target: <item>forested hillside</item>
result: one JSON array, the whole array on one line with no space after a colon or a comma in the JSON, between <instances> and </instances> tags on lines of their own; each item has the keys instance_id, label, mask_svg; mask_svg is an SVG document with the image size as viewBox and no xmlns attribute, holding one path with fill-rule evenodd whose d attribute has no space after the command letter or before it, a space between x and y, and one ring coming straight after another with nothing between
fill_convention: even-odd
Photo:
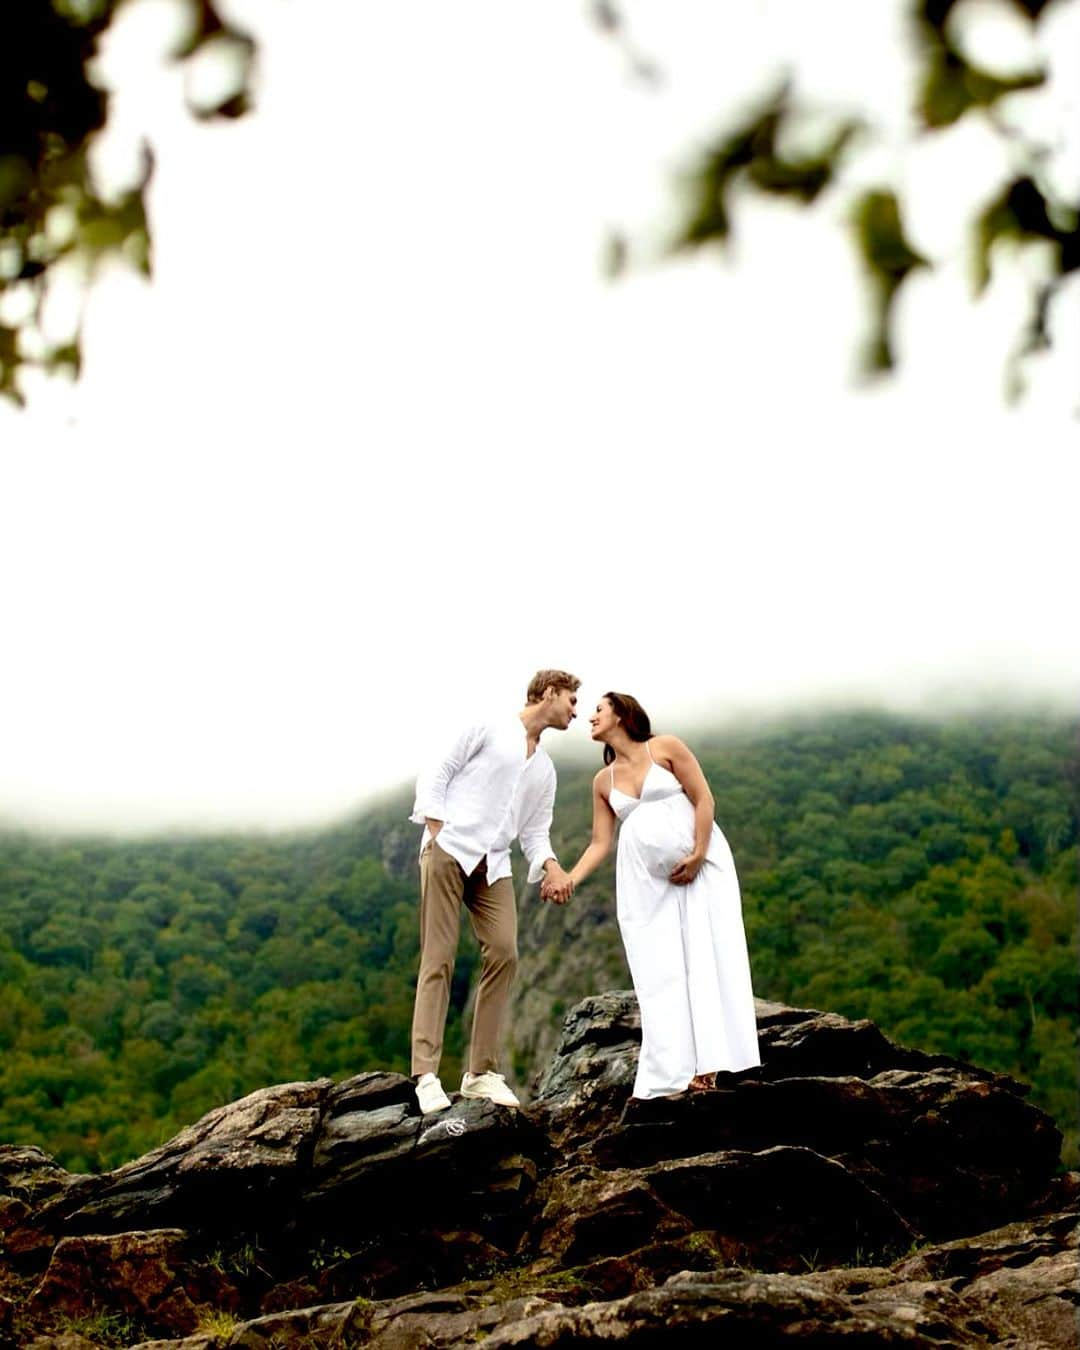
<instances>
[{"instance_id":1,"label":"forested hillside","mask_svg":"<svg viewBox=\"0 0 1080 1350\"><path fill-rule=\"evenodd\" d=\"M404 796L334 829L297 836L136 841L48 840L24 834L0 835L0 1141L40 1143L72 1170L105 1168L146 1150L212 1106L268 1083L323 1074L338 1077L376 1066L405 1070L416 951L414 829L403 822ZM1066 1157L1076 1163L1077 725L1048 715L931 723L862 713L806 720L733 734L688 736L701 756L740 870L756 991L763 997L869 1017L907 1044L959 1056L1030 1081L1037 1101L1068 1131ZM521 1082L539 1067L563 1009L586 992L628 983L615 929L609 865L561 911L522 892L522 965L511 1028L512 1066ZM573 859L587 835L589 767L561 767L555 839L565 861ZM460 1067L461 1016L476 958L466 939L455 980L445 1077L451 1084Z\"/></svg>"}]
</instances>

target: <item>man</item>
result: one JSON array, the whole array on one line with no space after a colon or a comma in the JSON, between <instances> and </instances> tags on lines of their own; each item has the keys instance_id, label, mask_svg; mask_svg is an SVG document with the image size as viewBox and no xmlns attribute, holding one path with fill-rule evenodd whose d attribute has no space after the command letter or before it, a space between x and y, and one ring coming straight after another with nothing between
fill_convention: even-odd
<instances>
[{"instance_id":1,"label":"man","mask_svg":"<svg viewBox=\"0 0 1080 1350\"><path fill-rule=\"evenodd\" d=\"M483 1097L512 1108L520 1103L496 1069L503 1020L517 963L517 924L509 848L516 836L529 863L528 882L544 881L546 895L564 903L574 886L554 856L549 837L556 789L555 768L538 739L547 728L565 730L576 716L578 678L562 670L540 670L528 685L526 706L517 714L468 728L439 762L419 777L412 821L425 824L421 845L420 963L412 1029L412 1071L422 1114L445 1110L451 1105L438 1076L462 903L466 906L483 955L467 1063L461 1087L463 1097Z\"/></svg>"}]
</instances>

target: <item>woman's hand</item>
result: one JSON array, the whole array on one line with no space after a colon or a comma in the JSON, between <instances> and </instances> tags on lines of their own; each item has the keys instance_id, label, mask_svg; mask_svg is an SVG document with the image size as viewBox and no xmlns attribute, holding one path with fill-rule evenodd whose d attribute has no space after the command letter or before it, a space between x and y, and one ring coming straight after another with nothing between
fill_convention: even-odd
<instances>
[{"instance_id":1,"label":"woman's hand","mask_svg":"<svg viewBox=\"0 0 1080 1350\"><path fill-rule=\"evenodd\" d=\"M695 879L704 861L704 855L692 853L681 860L669 875L669 880L675 885L687 885Z\"/></svg>"}]
</instances>

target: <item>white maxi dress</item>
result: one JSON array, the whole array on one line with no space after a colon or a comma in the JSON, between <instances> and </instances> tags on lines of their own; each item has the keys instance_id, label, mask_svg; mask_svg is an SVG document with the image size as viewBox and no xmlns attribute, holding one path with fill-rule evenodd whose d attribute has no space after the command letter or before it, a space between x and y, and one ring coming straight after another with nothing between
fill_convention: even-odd
<instances>
[{"instance_id":1,"label":"white maxi dress","mask_svg":"<svg viewBox=\"0 0 1080 1350\"><path fill-rule=\"evenodd\" d=\"M613 769L609 802L620 823L616 865L616 899L617 917L640 1009L643 1042L632 1096L647 1099L679 1093L699 1074L741 1070L760 1064L752 986L738 880L730 847L715 822L704 863L692 883L675 886L668 878L675 865L694 849L694 808L674 774L653 761L637 798L615 788Z\"/></svg>"}]
</instances>

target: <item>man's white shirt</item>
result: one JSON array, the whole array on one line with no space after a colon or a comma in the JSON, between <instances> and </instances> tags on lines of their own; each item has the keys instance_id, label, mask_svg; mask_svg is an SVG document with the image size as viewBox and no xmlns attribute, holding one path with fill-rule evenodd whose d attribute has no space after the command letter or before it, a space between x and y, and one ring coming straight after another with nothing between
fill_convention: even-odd
<instances>
[{"instance_id":1,"label":"man's white shirt","mask_svg":"<svg viewBox=\"0 0 1080 1350\"><path fill-rule=\"evenodd\" d=\"M428 818L445 822L438 834L439 847L452 856L469 876L485 857L489 882L511 876L510 845L516 836L529 863L528 882L541 880L545 860L556 857L549 842L556 788L556 771L548 753L540 746L528 757L525 728L517 715L504 720L472 725L458 738L443 757L419 776L411 821L424 824ZM421 840L421 852L431 836L426 827Z\"/></svg>"}]
</instances>

